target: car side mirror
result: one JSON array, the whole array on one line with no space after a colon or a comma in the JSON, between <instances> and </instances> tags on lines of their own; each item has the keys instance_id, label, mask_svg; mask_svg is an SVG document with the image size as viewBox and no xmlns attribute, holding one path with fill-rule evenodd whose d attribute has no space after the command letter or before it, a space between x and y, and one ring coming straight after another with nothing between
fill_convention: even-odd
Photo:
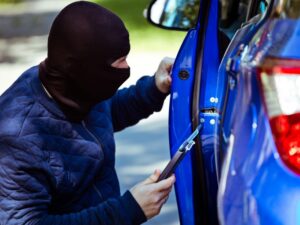
<instances>
[{"instance_id":1,"label":"car side mirror","mask_svg":"<svg viewBox=\"0 0 300 225\"><path fill-rule=\"evenodd\" d=\"M153 0L150 4L147 10L147 18L149 22L153 24L162 28L176 30L188 30L196 26L197 22L198 14L199 12L200 0Z\"/></svg>"}]
</instances>

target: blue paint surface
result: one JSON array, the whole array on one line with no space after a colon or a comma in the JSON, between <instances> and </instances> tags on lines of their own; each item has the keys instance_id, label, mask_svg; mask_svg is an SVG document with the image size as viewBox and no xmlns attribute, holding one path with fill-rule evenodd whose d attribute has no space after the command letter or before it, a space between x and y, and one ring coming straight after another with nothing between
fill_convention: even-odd
<instances>
[{"instance_id":1,"label":"blue paint surface","mask_svg":"<svg viewBox=\"0 0 300 225\"><path fill-rule=\"evenodd\" d=\"M203 125L200 136L202 143L202 155L204 159L206 182L209 204L209 223L213 225L217 224L217 199L218 201L218 215L220 223L224 225L241 224L257 225L262 224L280 224L291 225L300 224L300 177L286 167L279 157L273 138L258 79L257 68L261 66L266 58L274 57L278 59L300 59L300 21L293 19L268 19L266 15L258 23L250 23L244 26L236 32L221 62L219 58L218 27L218 0L212 0L210 5L208 23L206 27L203 54L199 108L199 120ZM196 63L200 55L197 51L199 31L204 26L203 21L198 21L197 27L189 32L178 54L173 70L173 83L172 87L169 125L171 154L175 153L182 141L192 133L192 123L191 112L193 101L193 89L196 73ZM193 186L193 161L189 153L176 170L176 192L181 224L186 225L195 225L195 207L203 207L202 202L195 202ZM180 70L186 70L189 74L189 78L185 80L180 79L178 75ZM260 5L260 11L266 12L265 5ZM222 154L226 158L223 164ZM213 109L211 113L208 109Z\"/></svg>"}]
</instances>

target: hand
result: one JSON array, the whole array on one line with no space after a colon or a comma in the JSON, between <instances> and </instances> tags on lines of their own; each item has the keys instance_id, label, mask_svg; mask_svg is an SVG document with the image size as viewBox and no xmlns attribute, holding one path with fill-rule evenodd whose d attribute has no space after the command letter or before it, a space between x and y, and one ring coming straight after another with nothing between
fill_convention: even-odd
<instances>
[{"instance_id":1,"label":"hand","mask_svg":"<svg viewBox=\"0 0 300 225\"><path fill-rule=\"evenodd\" d=\"M163 93L169 93L172 80L170 74L172 67L174 63L174 59L172 58L166 57L161 61L156 73L155 74L155 82L158 89Z\"/></svg>"},{"instance_id":2,"label":"hand","mask_svg":"<svg viewBox=\"0 0 300 225\"><path fill-rule=\"evenodd\" d=\"M161 181L157 183L155 182L159 179L160 171L156 170L151 176L144 181L138 184L129 190L142 209L147 219L149 219L159 214L161 209L163 205L167 200L170 192L171 192L173 184L175 183L175 176L173 175L167 179Z\"/></svg>"}]
</instances>

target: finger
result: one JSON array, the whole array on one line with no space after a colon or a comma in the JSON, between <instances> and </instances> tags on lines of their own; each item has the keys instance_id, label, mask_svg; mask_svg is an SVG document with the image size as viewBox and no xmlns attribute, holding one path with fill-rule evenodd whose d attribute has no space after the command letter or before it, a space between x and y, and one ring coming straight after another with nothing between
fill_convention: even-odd
<instances>
[{"instance_id":1,"label":"finger","mask_svg":"<svg viewBox=\"0 0 300 225\"><path fill-rule=\"evenodd\" d=\"M163 62L167 65L173 65L175 60L174 58L169 57L165 57L163 60Z\"/></svg>"},{"instance_id":2,"label":"finger","mask_svg":"<svg viewBox=\"0 0 300 225\"><path fill-rule=\"evenodd\" d=\"M164 189L161 189L160 191L161 193L168 194L172 191L173 185Z\"/></svg>"},{"instance_id":3,"label":"finger","mask_svg":"<svg viewBox=\"0 0 300 225\"><path fill-rule=\"evenodd\" d=\"M168 196L167 196L163 198L158 201L156 205L158 210L156 214L159 214L163 205L167 202L168 198Z\"/></svg>"},{"instance_id":4,"label":"finger","mask_svg":"<svg viewBox=\"0 0 300 225\"><path fill-rule=\"evenodd\" d=\"M167 179L170 179L172 183L171 186L167 187L166 188L161 190L161 191L168 190L169 190L169 193L171 191L173 186L176 181L176 178L174 174L173 174Z\"/></svg>"},{"instance_id":5,"label":"finger","mask_svg":"<svg viewBox=\"0 0 300 225\"><path fill-rule=\"evenodd\" d=\"M155 203L159 204L160 201L161 203L161 200L167 198L165 197L169 196L170 192L166 191L162 192L159 192L153 195L155 197L151 198L153 199Z\"/></svg>"},{"instance_id":6,"label":"finger","mask_svg":"<svg viewBox=\"0 0 300 225\"><path fill-rule=\"evenodd\" d=\"M153 174L149 177L151 181L151 183L156 182L158 179L161 173L159 169L156 169Z\"/></svg>"},{"instance_id":7,"label":"finger","mask_svg":"<svg viewBox=\"0 0 300 225\"><path fill-rule=\"evenodd\" d=\"M171 84L171 79L169 75L168 75L164 77L162 81L162 85L164 92L165 93L169 92L169 91Z\"/></svg>"},{"instance_id":8,"label":"finger","mask_svg":"<svg viewBox=\"0 0 300 225\"><path fill-rule=\"evenodd\" d=\"M157 191L161 191L169 188L172 187L172 186L175 182L175 177L173 174L172 176L157 183L152 184L152 188Z\"/></svg>"},{"instance_id":9,"label":"finger","mask_svg":"<svg viewBox=\"0 0 300 225\"><path fill-rule=\"evenodd\" d=\"M150 175L147 179L142 182L144 184L149 184L157 182L158 179L161 173L162 172L158 169L156 169L153 174Z\"/></svg>"},{"instance_id":10,"label":"finger","mask_svg":"<svg viewBox=\"0 0 300 225\"><path fill-rule=\"evenodd\" d=\"M160 205L160 210L161 208L167 201L169 197L169 195L166 196L159 201L161 202L157 203Z\"/></svg>"},{"instance_id":11,"label":"finger","mask_svg":"<svg viewBox=\"0 0 300 225\"><path fill-rule=\"evenodd\" d=\"M174 58L166 57L161 61L161 67L164 68L165 68L169 73L173 65L175 60Z\"/></svg>"},{"instance_id":12,"label":"finger","mask_svg":"<svg viewBox=\"0 0 300 225\"><path fill-rule=\"evenodd\" d=\"M173 184L172 186L164 188L160 190L159 191L159 192L166 193L170 193L172 190Z\"/></svg>"},{"instance_id":13,"label":"finger","mask_svg":"<svg viewBox=\"0 0 300 225\"><path fill-rule=\"evenodd\" d=\"M169 196L172 190L172 186L171 188L164 190L160 192L159 191L160 199L167 197L168 196Z\"/></svg>"},{"instance_id":14,"label":"finger","mask_svg":"<svg viewBox=\"0 0 300 225\"><path fill-rule=\"evenodd\" d=\"M170 86L171 84L172 79L170 78L172 77L169 76L165 77L164 82L164 83L166 86Z\"/></svg>"},{"instance_id":15,"label":"finger","mask_svg":"<svg viewBox=\"0 0 300 225\"><path fill-rule=\"evenodd\" d=\"M165 66L165 69L169 75L170 71L171 72L173 65L173 63L167 63Z\"/></svg>"},{"instance_id":16,"label":"finger","mask_svg":"<svg viewBox=\"0 0 300 225\"><path fill-rule=\"evenodd\" d=\"M153 181L156 182L157 182L158 179L161 174L161 171L159 169L155 169L154 174L151 176Z\"/></svg>"}]
</instances>

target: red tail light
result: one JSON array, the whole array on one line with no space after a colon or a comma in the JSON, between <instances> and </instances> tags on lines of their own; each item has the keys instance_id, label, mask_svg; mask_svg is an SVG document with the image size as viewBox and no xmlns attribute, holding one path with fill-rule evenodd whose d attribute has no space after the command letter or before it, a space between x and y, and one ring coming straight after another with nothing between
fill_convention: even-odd
<instances>
[{"instance_id":1,"label":"red tail light","mask_svg":"<svg viewBox=\"0 0 300 225\"><path fill-rule=\"evenodd\" d=\"M267 110L273 135L280 157L288 167L298 174L300 174L300 60L291 60L273 59L272 58L266 60L262 67L259 70L259 77L260 83L263 93L265 103Z\"/></svg>"}]
</instances>

